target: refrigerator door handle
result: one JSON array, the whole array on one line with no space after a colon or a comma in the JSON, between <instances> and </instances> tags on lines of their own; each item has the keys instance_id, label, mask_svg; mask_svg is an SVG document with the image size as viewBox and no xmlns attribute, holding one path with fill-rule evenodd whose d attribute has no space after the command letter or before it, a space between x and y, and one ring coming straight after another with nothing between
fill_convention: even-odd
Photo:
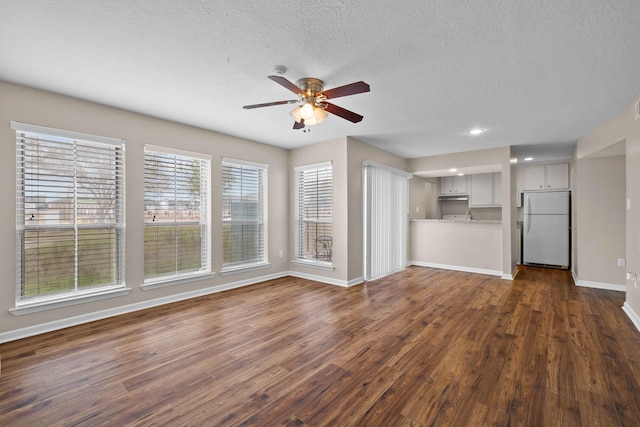
<instances>
[{"instance_id":1,"label":"refrigerator door handle","mask_svg":"<svg viewBox=\"0 0 640 427\"><path fill-rule=\"evenodd\" d=\"M529 215L529 208L530 200L527 194L525 194L524 200L525 198L524 215L526 225L526 229L525 231L527 234L530 230L531 223Z\"/></svg>"}]
</instances>

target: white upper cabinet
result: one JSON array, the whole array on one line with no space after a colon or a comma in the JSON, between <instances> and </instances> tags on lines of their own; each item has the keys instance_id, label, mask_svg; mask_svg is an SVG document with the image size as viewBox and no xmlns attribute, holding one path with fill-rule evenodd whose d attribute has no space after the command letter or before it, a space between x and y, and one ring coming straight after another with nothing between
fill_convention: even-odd
<instances>
[{"instance_id":1,"label":"white upper cabinet","mask_svg":"<svg viewBox=\"0 0 640 427\"><path fill-rule=\"evenodd\" d=\"M469 197L469 207L497 207L501 206L502 196L501 173L472 174L469 179L470 186Z\"/></svg>"},{"instance_id":2,"label":"white upper cabinet","mask_svg":"<svg viewBox=\"0 0 640 427\"><path fill-rule=\"evenodd\" d=\"M559 163L557 164L524 165L519 167L519 177L520 187L522 191L546 190L565 189L569 188L569 163Z\"/></svg>"},{"instance_id":3,"label":"white upper cabinet","mask_svg":"<svg viewBox=\"0 0 640 427\"><path fill-rule=\"evenodd\" d=\"M467 194L467 176L450 176L446 177L440 177L440 194L444 195Z\"/></svg>"},{"instance_id":4,"label":"white upper cabinet","mask_svg":"<svg viewBox=\"0 0 640 427\"><path fill-rule=\"evenodd\" d=\"M562 163L560 164L550 164L545 166L546 186L547 189L569 189L569 165L566 163Z\"/></svg>"},{"instance_id":5,"label":"white upper cabinet","mask_svg":"<svg viewBox=\"0 0 640 427\"><path fill-rule=\"evenodd\" d=\"M521 167L522 187L522 191L533 190L540 190L544 189L545 185L545 165L529 165Z\"/></svg>"}]
</instances>

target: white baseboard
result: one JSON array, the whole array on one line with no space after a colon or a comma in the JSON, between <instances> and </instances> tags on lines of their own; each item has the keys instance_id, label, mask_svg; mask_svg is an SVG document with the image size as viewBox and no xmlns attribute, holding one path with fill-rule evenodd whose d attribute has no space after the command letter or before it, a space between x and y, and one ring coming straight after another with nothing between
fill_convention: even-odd
<instances>
[{"instance_id":1,"label":"white baseboard","mask_svg":"<svg viewBox=\"0 0 640 427\"><path fill-rule=\"evenodd\" d=\"M451 270L465 272L473 273L490 275L503 277L502 271L485 269L482 269L471 267L460 266L441 264L432 263L416 261L412 261L412 265L441 269Z\"/></svg>"},{"instance_id":2,"label":"white baseboard","mask_svg":"<svg viewBox=\"0 0 640 427\"><path fill-rule=\"evenodd\" d=\"M640 331L640 317L630 306L627 302L625 302L622 307L622 309L627 315L630 319L638 331Z\"/></svg>"},{"instance_id":3,"label":"white baseboard","mask_svg":"<svg viewBox=\"0 0 640 427\"><path fill-rule=\"evenodd\" d=\"M358 285L362 283L364 283L364 281L363 277L359 277L355 279L349 280L347 286L350 287Z\"/></svg>"},{"instance_id":4,"label":"white baseboard","mask_svg":"<svg viewBox=\"0 0 640 427\"><path fill-rule=\"evenodd\" d=\"M614 284L598 282L588 281L582 280L577 277L574 271L572 272L573 279L576 286L599 289L606 290L611 290L615 291L626 292L626 285Z\"/></svg>"},{"instance_id":5,"label":"white baseboard","mask_svg":"<svg viewBox=\"0 0 640 427\"><path fill-rule=\"evenodd\" d=\"M0 334L0 343L8 342L74 326L119 315L180 301L233 289L251 285L266 281L288 276L290 272L285 272L262 276L196 290L132 304L116 307L109 309L77 316L67 318L5 332Z\"/></svg>"},{"instance_id":6,"label":"white baseboard","mask_svg":"<svg viewBox=\"0 0 640 427\"><path fill-rule=\"evenodd\" d=\"M287 275L294 277L301 278L305 279L338 286L346 288L350 286L350 281L346 281L342 280L325 277L297 271L288 271Z\"/></svg>"}]
</instances>

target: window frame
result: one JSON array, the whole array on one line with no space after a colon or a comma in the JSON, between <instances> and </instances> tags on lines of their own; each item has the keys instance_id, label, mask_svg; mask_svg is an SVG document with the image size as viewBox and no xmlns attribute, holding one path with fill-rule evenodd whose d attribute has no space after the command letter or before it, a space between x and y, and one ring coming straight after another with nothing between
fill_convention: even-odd
<instances>
[{"instance_id":1,"label":"window frame","mask_svg":"<svg viewBox=\"0 0 640 427\"><path fill-rule=\"evenodd\" d=\"M199 184L200 188L200 197L199 202L200 212L199 227L205 227L201 231L200 258L202 265L198 270L192 271L168 273L148 277L145 271L141 289L146 290L186 283L214 276L212 268L211 235L211 155L150 144L144 144L144 164L143 169L145 173L144 184L144 202L146 206L147 199L147 155L158 155L203 162L205 166L205 171L201 171ZM148 224L146 216L148 211L145 206L145 218L143 227L146 235ZM176 227L181 223L177 220L164 225L172 225ZM176 185L177 178L174 174L171 184ZM145 255L145 270L146 270L146 253ZM176 262L178 262L176 249Z\"/></svg>"},{"instance_id":2,"label":"window frame","mask_svg":"<svg viewBox=\"0 0 640 427\"><path fill-rule=\"evenodd\" d=\"M9 310L13 315L20 315L128 294L130 290L125 284L125 235L126 178L125 173L126 151L125 140L12 121L9 126L16 132L16 281L15 308ZM40 220L34 225L28 225L25 219L27 194L27 166L25 165L26 145L29 139L34 140L34 146L52 149L57 145L69 151L58 154L75 166L72 173L60 175L71 182L73 189L67 188L63 195L72 198L71 222L67 224L60 219L60 213L53 216L53 224L48 224L48 219ZM25 297L25 245L26 232L30 230L68 230L72 232L73 249L73 289L69 291L49 294L44 293L31 297ZM77 171L95 149L108 154L108 146L114 147L112 176L106 182L114 181L115 189L108 194L115 202L112 212L113 220L109 222L99 222L95 213L91 216L91 208L81 208L80 199L83 191L87 191L87 187L82 186L91 180L86 176L80 178ZM91 286L84 289L79 277L81 265L95 265L80 263L79 244L82 230L105 230L114 229L113 268L109 270L113 279L110 283ZM33 197L49 197L44 190L40 190L41 179L33 181L38 186ZM48 207L43 208L37 207L39 217L41 209L45 209L43 215L52 215ZM84 220L91 220L85 224L80 217L84 214ZM45 156L35 156L36 160Z\"/></svg>"},{"instance_id":3,"label":"window frame","mask_svg":"<svg viewBox=\"0 0 640 427\"><path fill-rule=\"evenodd\" d=\"M254 162L230 158L222 158L222 209L221 213L222 235L222 261L221 274L225 275L254 269L265 268L269 266L268 255L268 164ZM225 219L225 210L229 202L226 198L232 196L226 194L225 183L225 175L227 173L227 168L240 168L241 172L244 167L257 170L259 175L258 180L258 201L257 218L253 220L241 219L243 220L234 220L233 218ZM256 224L261 226L262 234L259 238L262 246L259 250L262 256L251 260L248 259L237 262L225 263L224 259L227 253L224 228L226 223L233 225L234 223L243 224ZM244 201L241 206L244 208Z\"/></svg>"},{"instance_id":4,"label":"window frame","mask_svg":"<svg viewBox=\"0 0 640 427\"><path fill-rule=\"evenodd\" d=\"M305 223L310 222L330 224L332 242L334 237L333 228L333 168L332 161L328 161L318 163L294 167L294 241L295 243L293 264L328 270L334 270L332 254L327 261L312 257L304 256L305 250L302 242L308 240L308 236L305 233ZM313 220L304 218L305 207L304 178L304 174L313 171L317 173L322 170L330 169L330 182L328 185L328 194L326 185L319 190L330 196L331 205L328 209L331 213L330 217L320 221L317 218ZM316 210L320 212L321 206L316 204ZM324 206L324 210L327 211L327 206Z\"/></svg>"}]
</instances>

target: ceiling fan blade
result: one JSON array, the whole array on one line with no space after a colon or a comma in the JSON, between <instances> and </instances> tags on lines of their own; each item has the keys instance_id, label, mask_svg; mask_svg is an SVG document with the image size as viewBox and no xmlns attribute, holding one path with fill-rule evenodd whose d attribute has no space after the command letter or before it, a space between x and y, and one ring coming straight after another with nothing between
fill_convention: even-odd
<instances>
[{"instance_id":1,"label":"ceiling fan blade","mask_svg":"<svg viewBox=\"0 0 640 427\"><path fill-rule=\"evenodd\" d=\"M305 93L296 85L284 77L275 75L271 75L267 77L282 86L299 95L304 95Z\"/></svg>"},{"instance_id":2,"label":"ceiling fan blade","mask_svg":"<svg viewBox=\"0 0 640 427\"><path fill-rule=\"evenodd\" d=\"M356 123L360 122L363 118L363 116L333 104L329 103L325 103L326 105L326 111L330 113L338 116L351 122Z\"/></svg>"},{"instance_id":3,"label":"ceiling fan blade","mask_svg":"<svg viewBox=\"0 0 640 427\"><path fill-rule=\"evenodd\" d=\"M293 129L301 129L305 127L304 123L304 119L300 119L302 120L299 122L294 122Z\"/></svg>"},{"instance_id":4,"label":"ceiling fan blade","mask_svg":"<svg viewBox=\"0 0 640 427\"><path fill-rule=\"evenodd\" d=\"M334 88L321 92L327 99L331 99L339 97L362 93L370 91L370 86L363 81L359 81L354 83Z\"/></svg>"},{"instance_id":5,"label":"ceiling fan blade","mask_svg":"<svg viewBox=\"0 0 640 427\"><path fill-rule=\"evenodd\" d=\"M247 105L243 106L243 109L251 109L265 107L277 105L282 105L296 103L300 101L298 100L288 100L284 101L280 101L259 104Z\"/></svg>"}]
</instances>

